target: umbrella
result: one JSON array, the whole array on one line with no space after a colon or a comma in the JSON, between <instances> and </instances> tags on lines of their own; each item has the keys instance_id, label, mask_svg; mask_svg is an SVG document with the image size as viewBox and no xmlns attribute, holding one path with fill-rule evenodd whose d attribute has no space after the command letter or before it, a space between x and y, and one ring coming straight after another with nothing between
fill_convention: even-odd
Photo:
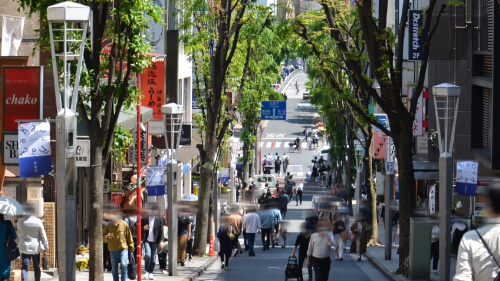
<instances>
[{"instance_id":1,"label":"umbrella","mask_svg":"<svg viewBox=\"0 0 500 281\"><path fill-rule=\"evenodd\" d=\"M21 215L25 214L25 211L23 206L17 201L8 197L1 196L0 199L0 214L2 214L12 216Z\"/></svg>"},{"instance_id":2,"label":"umbrella","mask_svg":"<svg viewBox=\"0 0 500 281\"><path fill-rule=\"evenodd\" d=\"M183 199L184 200L190 200L194 201L198 200L198 196L197 196L193 194L188 194L184 196Z\"/></svg>"}]
</instances>

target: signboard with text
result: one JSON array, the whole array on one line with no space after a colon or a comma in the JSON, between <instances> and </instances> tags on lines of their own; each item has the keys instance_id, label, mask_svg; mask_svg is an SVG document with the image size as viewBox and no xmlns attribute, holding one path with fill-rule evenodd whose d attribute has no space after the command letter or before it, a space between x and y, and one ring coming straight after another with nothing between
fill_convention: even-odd
<instances>
[{"instance_id":1,"label":"signboard with text","mask_svg":"<svg viewBox=\"0 0 500 281\"><path fill-rule=\"evenodd\" d=\"M147 131L145 127L141 127L140 139L141 157L141 163L146 164L147 162L149 149L148 148L148 135ZM133 164L137 163L137 126L130 130L131 135L132 134L134 145L129 147L129 153L128 162L129 164Z\"/></svg>"},{"instance_id":2,"label":"signboard with text","mask_svg":"<svg viewBox=\"0 0 500 281\"><path fill-rule=\"evenodd\" d=\"M183 124L181 129L180 144L181 145L186 146L190 146L191 144L191 135L192 131L191 124Z\"/></svg>"},{"instance_id":3,"label":"signboard with text","mask_svg":"<svg viewBox=\"0 0 500 281\"><path fill-rule=\"evenodd\" d=\"M417 61L422 59L423 47L422 37L420 33L423 23L423 14L421 10L408 10L408 29L409 33L408 52L409 50L408 59L410 61Z\"/></svg>"},{"instance_id":4,"label":"signboard with text","mask_svg":"<svg viewBox=\"0 0 500 281\"><path fill-rule=\"evenodd\" d=\"M286 101L262 101L261 116L261 120L286 120Z\"/></svg>"},{"instance_id":5,"label":"signboard with text","mask_svg":"<svg viewBox=\"0 0 500 281\"><path fill-rule=\"evenodd\" d=\"M42 118L43 102L42 96L43 67L11 66L3 66L3 82L2 115L3 132L17 132L18 128L18 124L15 120L38 120Z\"/></svg>"},{"instance_id":6,"label":"signboard with text","mask_svg":"<svg viewBox=\"0 0 500 281\"><path fill-rule=\"evenodd\" d=\"M52 169L50 138L50 126L49 122L32 122L26 123L19 124L18 140L19 148L19 163L20 177L22 178L42 176L48 174Z\"/></svg>"},{"instance_id":7,"label":"signboard with text","mask_svg":"<svg viewBox=\"0 0 500 281\"><path fill-rule=\"evenodd\" d=\"M153 62L151 67L145 69L141 76L141 88L143 95L141 102L142 106L145 106L153 109L153 119L158 120L162 120L162 116L161 107L164 103L165 99L165 61L162 59Z\"/></svg>"},{"instance_id":8,"label":"signboard with text","mask_svg":"<svg viewBox=\"0 0 500 281\"><path fill-rule=\"evenodd\" d=\"M2 152L2 165L17 165L19 164L18 153L18 137L17 133L15 133L10 134L3 134L2 139L2 143L3 147Z\"/></svg>"},{"instance_id":9,"label":"signboard with text","mask_svg":"<svg viewBox=\"0 0 500 281\"><path fill-rule=\"evenodd\" d=\"M90 167L90 140L77 140L76 143L75 157L75 161L76 167Z\"/></svg>"}]
</instances>

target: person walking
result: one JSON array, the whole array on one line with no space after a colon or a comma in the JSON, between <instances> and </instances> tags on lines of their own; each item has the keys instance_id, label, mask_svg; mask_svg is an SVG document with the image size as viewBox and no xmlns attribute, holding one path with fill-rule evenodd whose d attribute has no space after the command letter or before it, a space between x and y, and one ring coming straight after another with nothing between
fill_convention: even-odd
<instances>
[{"instance_id":1,"label":"person walking","mask_svg":"<svg viewBox=\"0 0 500 281\"><path fill-rule=\"evenodd\" d=\"M261 236L263 247L263 251L268 250L270 249L271 239L271 234L272 230L274 227L274 216L270 208L269 209L269 205L265 205L264 207L264 211L259 215L261 228Z\"/></svg>"},{"instance_id":2,"label":"person walking","mask_svg":"<svg viewBox=\"0 0 500 281\"><path fill-rule=\"evenodd\" d=\"M299 183L297 186L297 192L295 197L296 199L296 206L298 206L299 205L299 201L300 201L300 205L303 205L302 204L303 188L303 183Z\"/></svg>"},{"instance_id":3,"label":"person walking","mask_svg":"<svg viewBox=\"0 0 500 281\"><path fill-rule=\"evenodd\" d=\"M145 252L145 279L153 280L154 278L153 273L156 261L157 254L158 248L162 249L163 245L161 244L163 237L163 227L165 223L163 217L153 214L154 215L146 216L142 217L141 222L143 227L142 236L142 241L144 246ZM151 210L151 212L156 213L159 211L157 206L154 206Z\"/></svg>"},{"instance_id":4,"label":"person walking","mask_svg":"<svg viewBox=\"0 0 500 281\"><path fill-rule=\"evenodd\" d=\"M181 266L185 266L186 252L187 242L190 238L191 234L191 228L192 224L191 223L188 215L179 215L178 218L178 247L177 256L178 262Z\"/></svg>"},{"instance_id":5,"label":"person walking","mask_svg":"<svg viewBox=\"0 0 500 281\"><path fill-rule=\"evenodd\" d=\"M342 238L342 232L346 231L345 222L340 219L336 219L333 225L333 230L334 238L335 242L334 251L335 260L343 261L343 250L345 241Z\"/></svg>"},{"instance_id":6,"label":"person walking","mask_svg":"<svg viewBox=\"0 0 500 281\"><path fill-rule=\"evenodd\" d=\"M8 237L12 234L13 239L17 239L17 235L13 225L10 220L5 220L4 214L0 214L0 281L8 281L10 277L11 261L8 260L5 253L6 253L5 248L7 241Z\"/></svg>"},{"instance_id":7,"label":"person walking","mask_svg":"<svg viewBox=\"0 0 500 281\"><path fill-rule=\"evenodd\" d=\"M302 272L303 266L307 256L308 246L310 241L311 235L310 231L305 230L305 225L303 225L302 230L296 239L294 248L291 255L293 257L295 257L295 255L297 248L299 249L298 256L298 261L299 275L302 276ZM312 281L312 268L313 267L309 266L307 267L308 271L308 281Z\"/></svg>"},{"instance_id":8,"label":"person walking","mask_svg":"<svg viewBox=\"0 0 500 281\"><path fill-rule=\"evenodd\" d=\"M489 210L489 217L478 223L479 227L464 234L460 243L457 256L456 271L453 281L486 280L498 280L500 276L500 259L500 249L499 245L500 237L500 203L500 182L496 180L485 188L484 196L487 202L487 207Z\"/></svg>"},{"instance_id":9,"label":"person walking","mask_svg":"<svg viewBox=\"0 0 500 281\"><path fill-rule=\"evenodd\" d=\"M292 191L296 184L294 180L293 179L293 175L291 174L290 173L286 179L285 177L285 181L286 193L290 198L292 195Z\"/></svg>"},{"instance_id":10,"label":"person walking","mask_svg":"<svg viewBox=\"0 0 500 281\"><path fill-rule=\"evenodd\" d=\"M329 232L327 223L323 221L318 221L317 226L317 233L312 234L308 245L306 267L312 266L315 276L315 281L326 281L328 280L331 263L330 255L331 247L334 243L334 242L328 232Z\"/></svg>"},{"instance_id":11,"label":"person walking","mask_svg":"<svg viewBox=\"0 0 500 281\"><path fill-rule=\"evenodd\" d=\"M228 217L228 223L232 226L233 234L234 234L233 247L237 249L235 256L242 253L243 252L241 246L239 242L239 237L241 233L242 229L243 221L238 205L232 205L230 209L230 213L231 213Z\"/></svg>"},{"instance_id":12,"label":"person walking","mask_svg":"<svg viewBox=\"0 0 500 281\"><path fill-rule=\"evenodd\" d=\"M287 172L287 168L289 164L289 158L287 154L285 152L282 157L283 165L283 174L286 174Z\"/></svg>"},{"instance_id":13,"label":"person walking","mask_svg":"<svg viewBox=\"0 0 500 281\"><path fill-rule=\"evenodd\" d=\"M279 204L280 208L280 210L282 218L285 218L287 211L287 206L289 202L289 197L286 195L284 189L283 191L282 189L281 194L278 199Z\"/></svg>"},{"instance_id":14,"label":"person walking","mask_svg":"<svg viewBox=\"0 0 500 281\"><path fill-rule=\"evenodd\" d=\"M22 281L28 281L28 270L31 259L33 262L33 266L35 278L35 281L40 281L41 276L40 263L40 252L46 252L49 248L49 244L42 220L33 215L34 211L33 206L29 205L24 207L28 214L29 215L23 217L18 221L17 226L19 234L19 250L21 254L22 264L21 277Z\"/></svg>"},{"instance_id":15,"label":"person walking","mask_svg":"<svg viewBox=\"0 0 500 281\"><path fill-rule=\"evenodd\" d=\"M163 226L163 235L161 243L161 248L158 252L158 259L159 267L161 271L162 274L168 274L167 268L167 264L168 244L168 232L167 219L165 219L165 223Z\"/></svg>"},{"instance_id":16,"label":"person walking","mask_svg":"<svg viewBox=\"0 0 500 281\"><path fill-rule=\"evenodd\" d=\"M113 281L119 281L118 268L118 264L120 264L121 277L121 281L126 281L128 269L127 270L128 258L128 253L134 251L134 246L131 232L127 223L121 219L120 214L117 212L109 215L110 222L103 228L103 234L104 242L107 243L110 252L112 271Z\"/></svg>"},{"instance_id":17,"label":"person walking","mask_svg":"<svg viewBox=\"0 0 500 281\"><path fill-rule=\"evenodd\" d=\"M191 261L192 261L193 248L193 244L195 236L195 230L196 220L195 216L191 215L189 215L189 220L191 224L191 234L187 242L186 249L187 254L188 256L188 260Z\"/></svg>"},{"instance_id":18,"label":"person walking","mask_svg":"<svg viewBox=\"0 0 500 281\"><path fill-rule=\"evenodd\" d=\"M227 269L229 265L229 259L231 256L232 251L235 237L233 232L233 228L231 224L227 215L226 215L221 218L222 219L222 223L217 232L217 236L219 240L220 248L218 254L221 260L221 269Z\"/></svg>"},{"instance_id":19,"label":"person walking","mask_svg":"<svg viewBox=\"0 0 500 281\"><path fill-rule=\"evenodd\" d=\"M277 154L276 159L274 163L275 167L275 172L279 177L281 170L281 166L282 162L279 156Z\"/></svg>"},{"instance_id":20,"label":"person walking","mask_svg":"<svg viewBox=\"0 0 500 281\"><path fill-rule=\"evenodd\" d=\"M438 263L439 259L439 226L440 225L436 224L432 226L431 235L431 252L432 266L432 270L433 274L437 274Z\"/></svg>"},{"instance_id":21,"label":"person walking","mask_svg":"<svg viewBox=\"0 0 500 281\"><path fill-rule=\"evenodd\" d=\"M254 246L255 244L255 234L261 231L261 227L259 215L254 211L256 211L255 207L251 206L250 207L247 211L247 212L243 221L243 225L242 225L244 233L246 233L246 238L248 242L249 254L247 255L251 256L255 256Z\"/></svg>"}]
</instances>

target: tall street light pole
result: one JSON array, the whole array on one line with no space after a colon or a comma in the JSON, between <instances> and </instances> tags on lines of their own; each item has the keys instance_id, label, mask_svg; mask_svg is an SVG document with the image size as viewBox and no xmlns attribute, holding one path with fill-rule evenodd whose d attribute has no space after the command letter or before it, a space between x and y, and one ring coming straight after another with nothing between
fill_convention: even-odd
<instances>
[{"instance_id":1,"label":"tall street light pole","mask_svg":"<svg viewBox=\"0 0 500 281\"><path fill-rule=\"evenodd\" d=\"M75 260L76 232L76 168L74 160L77 129L76 109L82 63L90 12L90 7L68 1L47 7L47 18L49 26L51 50L57 110L56 125L56 177L57 199L56 205L57 219L57 252L59 280L75 280ZM74 79L74 85L70 85L71 81L71 64L76 59L77 68ZM63 71L59 74L58 63L62 63ZM63 81L58 81L61 76Z\"/></svg>"},{"instance_id":2,"label":"tall street light pole","mask_svg":"<svg viewBox=\"0 0 500 281\"><path fill-rule=\"evenodd\" d=\"M168 235L169 242L168 245L168 270L169 276L177 276L177 234L178 225L177 211L174 204L176 203L174 189L174 185L177 180L177 164L178 148L180 141L180 135L184 111L182 106L175 103L170 103L162 106L162 110L165 134L165 140L167 149L170 148L169 157L169 161L167 165L167 195Z\"/></svg>"},{"instance_id":3,"label":"tall street light pole","mask_svg":"<svg viewBox=\"0 0 500 281\"><path fill-rule=\"evenodd\" d=\"M460 87L449 83L445 83L434 86L432 92L435 105L435 110L436 122L440 155L439 162L439 257L439 261L440 281L450 281L450 276L451 235L451 216L453 188L452 182L453 176L453 161L452 156L454 141L460 91Z\"/></svg>"}]
</instances>

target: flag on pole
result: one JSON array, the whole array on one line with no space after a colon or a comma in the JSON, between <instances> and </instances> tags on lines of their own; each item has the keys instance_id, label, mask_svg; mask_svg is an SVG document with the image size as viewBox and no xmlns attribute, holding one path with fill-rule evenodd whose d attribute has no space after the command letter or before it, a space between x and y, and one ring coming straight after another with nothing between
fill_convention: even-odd
<instances>
[{"instance_id":1,"label":"flag on pole","mask_svg":"<svg viewBox=\"0 0 500 281\"><path fill-rule=\"evenodd\" d=\"M457 193L468 196L476 196L477 183L478 173L478 163L475 161L458 161L457 164L456 183L456 187L455 189Z\"/></svg>"},{"instance_id":2,"label":"flag on pole","mask_svg":"<svg viewBox=\"0 0 500 281\"><path fill-rule=\"evenodd\" d=\"M19 161L20 175L21 178L41 176L50 173L52 169L50 139L50 124L47 122L32 122L19 125L18 136Z\"/></svg>"},{"instance_id":3,"label":"flag on pole","mask_svg":"<svg viewBox=\"0 0 500 281\"><path fill-rule=\"evenodd\" d=\"M165 194L164 168L147 168L146 172L148 196L160 196Z\"/></svg>"},{"instance_id":4,"label":"flag on pole","mask_svg":"<svg viewBox=\"0 0 500 281\"><path fill-rule=\"evenodd\" d=\"M3 16L2 34L1 51L0 56L17 56L17 52L20 46L22 39L23 35L24 23L25 18L23 17Z\"/></svg>"}]
</instances>

